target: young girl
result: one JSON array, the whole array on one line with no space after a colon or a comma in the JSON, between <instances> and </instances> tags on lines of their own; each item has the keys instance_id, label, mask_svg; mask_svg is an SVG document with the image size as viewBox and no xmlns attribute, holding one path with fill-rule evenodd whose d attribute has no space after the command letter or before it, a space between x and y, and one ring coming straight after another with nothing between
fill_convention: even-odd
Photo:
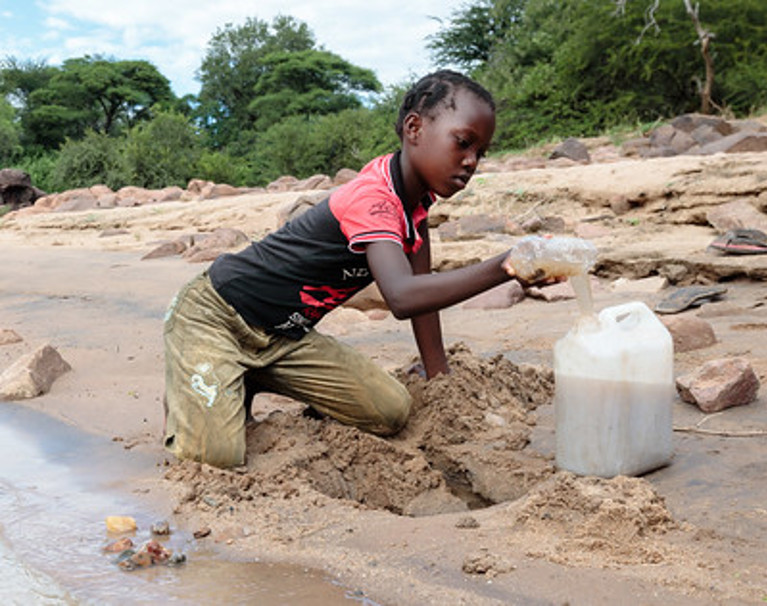
<instances>
[{"instance_id":1,"label":"young girl","mask_svg":"<svg viewBox=\"0 0 767 606\"><path fill-rule=\"evenodd\" d=\"M165 324L166 368L166 448L180 458L189 458L226 468L245 462L245 422L253 382L259 390L275 392L304 402L320 413L379 435L392 435L405 425L412 401L404 386L362 354L312 328L326 314L374 280L394 317L410 320L427 378L449 371L437 312L514 277L503 255L453 271L432 274L427 212L437 197L448 198L465 187L490 144L495 127L495 108L491 95L475 81L453 71L438 71L419 80L405 96L396 125L402 150L372 160L355 179L333 192L328 199L239 253L224 255L180 291L167 313Z\"/></svg>"}]
</instances>

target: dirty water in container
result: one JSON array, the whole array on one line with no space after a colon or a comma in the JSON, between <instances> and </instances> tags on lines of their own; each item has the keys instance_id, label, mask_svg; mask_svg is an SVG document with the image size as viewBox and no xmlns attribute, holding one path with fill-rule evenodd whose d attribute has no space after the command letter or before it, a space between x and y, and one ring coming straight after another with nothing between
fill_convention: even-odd
<instances>
[{"instance_id":1,"label":"dirty water in container","mask_svg":"<svg viewBox=\"0 0 767 606\"><path fill-rule=\"evenodd\" d=\"M191 535L175 530L164 544L168 549L186 554L187 562L175 567L159 565L126 573L115 564L115 555L102 552L108 541L104 518L115 513L134 516L140 529L149 529L158 516L125 489L126 480L156 463L150 456L127 451L111 441L85 434L45 415L5 401L0 408L0 604L48 604L52 605L173 603L180 604L286 604L306 606L361 603L372 606L376 603L340 585L323 572L299 567L229 560L214 552L200 549ZM138 544L149 538L137 535L133 540Z\"/></svg>"}]
</instances>

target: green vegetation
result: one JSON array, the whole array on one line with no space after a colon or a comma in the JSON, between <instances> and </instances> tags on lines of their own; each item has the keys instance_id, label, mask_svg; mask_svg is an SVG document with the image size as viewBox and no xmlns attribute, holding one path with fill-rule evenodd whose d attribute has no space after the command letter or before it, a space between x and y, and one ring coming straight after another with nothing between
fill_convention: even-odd
<instances>
[{"instance_id":1,"label":"green vegetation","mask_svg":"<svg viewBox=\"0 0 767 606\"><path fill-rule=\"evenodd\" d=\"M228 24L213 35L197 73L201 86L199 95L176 99L166 78L149 62L88 56L68 59L59 67L8 57L0 62L0 166L26 169L36 186L50 192L102 183L115 189L127 185L157 188L173 185L185 186L192 177L237 185L263 185L286 173L302 178L319 173L332 175L342 167L358 169L374 156L394 149L398 143L393 128L399 101L409 81L384 91L372 71L355 65L319 46L309 26L285 15L268 23L252 17L239 25ZM498 126L493 154L569 137L605 134L617 143L634 134L646 132L667 118L701 109L707 74L698 32L683 0L660 0L656 11L648 13L653 0L467 0L427 43L438 65L457 65L488 87L498 102ZM708 51L713 70L709 106L729 117L744 117L767 106L767 5L761 0L699 0L699 23L713 35Z\"/></svg>"}]
</instances>

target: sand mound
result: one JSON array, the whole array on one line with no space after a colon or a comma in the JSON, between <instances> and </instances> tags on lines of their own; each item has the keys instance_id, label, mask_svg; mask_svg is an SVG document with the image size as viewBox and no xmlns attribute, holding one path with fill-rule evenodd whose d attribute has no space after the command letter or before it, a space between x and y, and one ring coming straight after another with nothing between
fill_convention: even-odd
<instances>
[{"instance_id":1,"label":"sand mound","mask_svg":"<svg viewBox=\"0 0 767 606\"><path fill-rule=\"evenodd\" d=\"M585 563L592 564L595 558L606 564L655 564L665 561L670 554L668 546L659 544L657 537L678 528L663 499L645 479L621 476L610 479L591 477L578 477L568 472L559 472L553 477L532 489L519 504L516 527L523 532L547 538L528 554L567 564Z\"/></svg>"},{"instance_id":2,"label":"sand mound","mask_svg":"<svg viewBox=\"0 0 767 606\"><path fill-rule=\"evenodd\" d=\"M491 359L480 359L461 343L449 350L451 374L427 381L400 370L399 374L414 397L413 414L405 430L395 438L383 439L340 424L332 420L311 418L299 410L274 409L248 428L248 463L244 469L222 470L184 461L173 466L165 477L190 485L184 500L226 507L229 500L246 501L257 495L283 498L314 491L331 498L406 515L425 515L478 508L518 498L554 471L551 461L527 449L536 406L550 401L553 395L553 376L549 369L516 365L499 355ZM499 476L508 480L499 484Z\"/></svg>"}]
</instances>

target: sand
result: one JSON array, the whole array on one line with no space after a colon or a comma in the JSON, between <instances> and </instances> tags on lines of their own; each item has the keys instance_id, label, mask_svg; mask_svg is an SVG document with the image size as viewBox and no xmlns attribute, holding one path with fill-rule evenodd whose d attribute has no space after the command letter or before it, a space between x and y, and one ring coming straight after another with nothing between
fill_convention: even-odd
<instances>
[{"instance_id":1,"label":"sand","mask_svg":"<svg viewBox=\"0 0 767 606\"><path fill-rule=\"evenodd\" d=\"M457 305L442 314L453 374L428 381L407 373L416 352L409 326L386 313L341 309L324 320L319 327L367 353L405 382L415 399L412 417L403 432L386 440L307 414L302 403L264 393L253 401L246 466L229 471L172 459L161 450L162 314L174 291L205 266L176 257L141 261L158 244L185 234L233 226L256 238L270 230L297 193L244 195L214 200L73 213L19 213L0 220L4 268L0 275L0 329L13 329L24 340L0 346L0 370L41 343L52 343L72 367L47 394L22 402L92 433L109 436L129 449L152 454L156 461L135 488L172 511L171 525L191 530L211 529L205 539L234 557L304 565L322 569L380 604L755 604L767 599L766 436L767 408L762 391L754 403L710 416L679 400L674 403L674 458L670 465L640 477L580 477L555 467L552 348L578 318L575 300L546 301L530 297L509 308L484 310ZM711 209L742 198L759 208L767 196L767 155L742 155L671 158L480 174L460 196L436 206L444 220L479 214L501 215L518 223L532 216L564 218L563 232L587 237L600 249L592 283L596 308L640 299L651 306L669 291L648 288L645 278L661 275L677 285L721 281L729 287L725 298L688 311L712 324L718 341L710 347L674 355L676 376L714 358L746 357L762 382L767 374L766 256L724 257L705 251L716 231L704 218ZM456 267L507 249L515 235L492 233L456 241L434 241L437 267ZM614 213L616 197L640 201L624 214Z\"/></svg>"}]
</instances>

